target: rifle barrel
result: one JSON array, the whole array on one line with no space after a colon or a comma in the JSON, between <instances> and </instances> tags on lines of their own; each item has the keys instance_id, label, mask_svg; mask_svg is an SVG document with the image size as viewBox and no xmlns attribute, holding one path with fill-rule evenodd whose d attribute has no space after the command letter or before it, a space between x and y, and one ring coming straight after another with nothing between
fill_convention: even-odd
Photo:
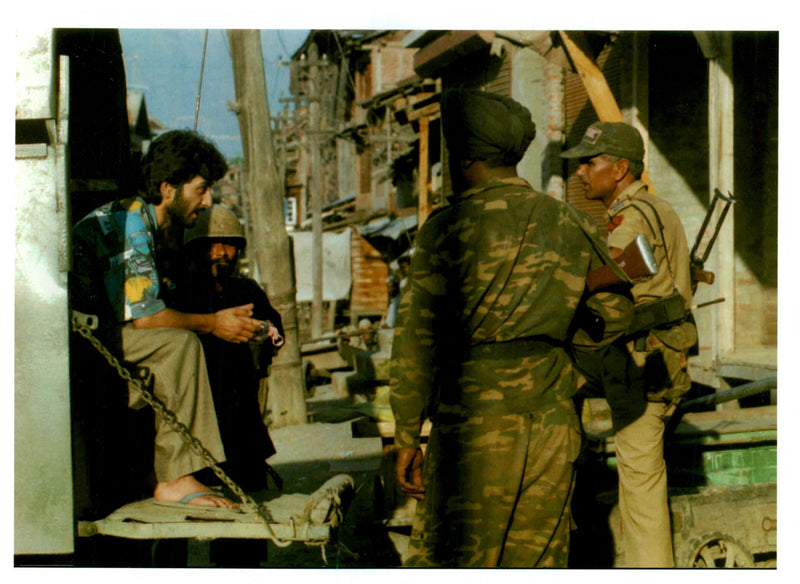
<instances>
[{"instance_id":1,"label":"rifle barrel","mask_svg":"<svg viewBox=\"0 0 800 584\"><path fill-rule=\"evenodd\" d=\"M695 310L701 308L711 305L723 302L725 301L725 298L717 298L717 299L698 304L692 307L691 310Z\"/></svg>"}]
</instances>

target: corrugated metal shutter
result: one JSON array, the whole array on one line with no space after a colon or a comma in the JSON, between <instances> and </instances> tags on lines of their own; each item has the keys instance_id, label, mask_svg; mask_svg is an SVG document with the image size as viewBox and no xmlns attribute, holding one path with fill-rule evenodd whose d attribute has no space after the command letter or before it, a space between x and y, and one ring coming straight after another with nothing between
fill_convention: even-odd
<instances>
[{"instance_id":1,"label":"corrugated metal shutter","mask_svg":"<svg viewBox=\"0 0 800 584\"><path fill-rule=\"evenodd\" d=\"M352 230L351 251L352 284L350 302L351 317L356 320L363 316L381 316L386 312L388 305L388 294L386 280L388 273L388 267L380 252L354 230Z\"/></svg>"},{"instance_id":2,"label":"corrugated metal shutter","mask_svg":"<svg viewBox=\"0 0 800 584\"><path fill-rule=\"evenodd\" d=\"M598 119L582 81L577 73L568 72L565 81L565 131L566 141L565 148L569 148L579 143L587 126ZM581 181L574 175L578 163L569 161L566 171L566 198L569 203L591 215L601 229L601 233L605 234L608 221L608 216L605 208L600 202L587 200L584 196ZM604 74L613 94L621 106L623 51L621 45L606 45L597 58L597 63Z\"/></svg>"},{"instance_id":3,"label":"corrugated metal shutter","mask_svg":"<svg viewBox=\"0 0 800 584\"><path fill-rule=\"evenodd\" d=\"M486 81L484 87L485 91L505 96L511 96L511 58L507 52L501 60L494 76L491 76L494 68L490 62L488 74L492 77Z\"/></svg>"}]
</instances>

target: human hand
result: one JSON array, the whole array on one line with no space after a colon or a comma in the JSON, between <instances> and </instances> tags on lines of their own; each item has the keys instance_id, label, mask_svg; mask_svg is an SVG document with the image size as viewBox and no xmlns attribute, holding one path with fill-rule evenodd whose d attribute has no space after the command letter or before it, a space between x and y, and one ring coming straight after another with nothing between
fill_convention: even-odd
<instances>
[{"instance_id":1,"label":"human hand","mask_svg":"<svg viewBox=\"0 0 800 584\"><path fill-rule=\"evenodd\" d=\"M274 347L280 347L284 344L285 340L281 335L279 331L276 326L269 321L267 321L268 325L268 330L267 334L271 341Z\"/></svg>"},{"instance_id":2,"label":"human hand","mask_svg":"<svg viewBox=\"0 0 800 584\"><path fill-rule=\"evenodd\" d=\"M241 343L250 341L260 329L260 321L249 317L252 315L253 303L245 305L224 309L214 313L214 324L211 333L223 340L233 343Z\"/></svg>"},{"instance_id":3,"label":"human hand","mask_svg":"<svg viewBox=\"0 0 800 584\"><path fill-rule=\"evenodd\" d=\"M395 476L398 486L403 493L415 499L419 500L423 499L425 490L422 484L422 475L421 471L423 459L423 454L421 448L401 448L397 450L397 457L395 463Z\"/></svg>"},{"instance_id":4,"label":"human hand","mask_svg":"<svg viewBox=\"0 0 800 584\"><path fill-rule=\"evenodd\" d=\"M260 329L252 340L257 343L261 343L269 338L273 346L280 347L285 343L285 339L281 335L277 327L270 321L266 320L259 323Z\"/></svg>"}]
</instances>

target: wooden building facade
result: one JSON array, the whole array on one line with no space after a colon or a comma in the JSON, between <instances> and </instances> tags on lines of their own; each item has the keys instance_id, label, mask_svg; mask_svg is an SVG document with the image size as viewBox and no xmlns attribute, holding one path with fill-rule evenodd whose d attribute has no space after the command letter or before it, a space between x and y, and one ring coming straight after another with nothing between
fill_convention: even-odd
<instances>
[{"instance_id":1,"label":"wooden building facade","mask_svg":"<svg viewBox=\"0 0 800 584\"><path fill-rule=\"evenodd\" d=\"M365 232L367 246L353 244L353 253L363 260L374 255L376 274L410 248L414 229L405 230L399 240L380 236L381 226L416 214L418 226L451 191L439 116L440 92L457 87L472 87L511 96L530 109L539 132L517 169L535 188L586 210L605 229L606 211L599 203L584 200L573 164L560 158L559 153L580 141L585 127L597 119L620 119L637 127L645 138L647 180L657 195L665 198L681 216L690 244L694 242L716 189L737 199L705 264L717 277L713 285L701 285L695 297L698 304L724 297L725 301L695 311L700 334L700 351L690 364L695 381L718 389L775 374L777 367L777 135L778 33L768 32L670 32L440 31L314 31L294 59L300 59L314 42L331 66L329 103L337 104L328 126L331 167L325 170L328 206L324 229L355 225L354 243ZM374 296L376 315L386 299L367 290L382 285L381 279L361 276L353 279L352 302ZM354 256L352 265L364 265Z\"/></svg>"}]
</instances>

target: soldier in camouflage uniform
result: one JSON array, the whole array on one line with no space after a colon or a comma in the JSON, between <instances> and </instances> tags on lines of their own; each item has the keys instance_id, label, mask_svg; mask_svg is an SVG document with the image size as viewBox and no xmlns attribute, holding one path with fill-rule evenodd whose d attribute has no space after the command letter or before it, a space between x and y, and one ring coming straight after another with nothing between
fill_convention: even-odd
<instances>
[{"instance_id":1,"label":"soldier in camouflage uniform","mask_svg":"<svg viewBox=\"0 0 800 584\"><path fill-rule=\"evenodd\" d=\"M575 329L576 313L585 312L598 345L616 338L627 328L632 304L628 296L608 291L584 298L586 273L603 264L588 236L597 237L590 218L552 197L536 192L514 170L536 133L529 111L509 98L476 91L457 90L444 93L441 109L455 195L448 206L433 214L419 231L411 267L410 288L403 296L393 347L391 375L391 401L396 421L396 477L401 491L418 499L406 566L487 567L563 567L567 565L571 491L574 483L573 463L580 447L579 422L571 399L576 390L576 377L566 345ZM434 421L425 459L419 445L420 425L427 415Z\"/></svg>"}]
</instances>

